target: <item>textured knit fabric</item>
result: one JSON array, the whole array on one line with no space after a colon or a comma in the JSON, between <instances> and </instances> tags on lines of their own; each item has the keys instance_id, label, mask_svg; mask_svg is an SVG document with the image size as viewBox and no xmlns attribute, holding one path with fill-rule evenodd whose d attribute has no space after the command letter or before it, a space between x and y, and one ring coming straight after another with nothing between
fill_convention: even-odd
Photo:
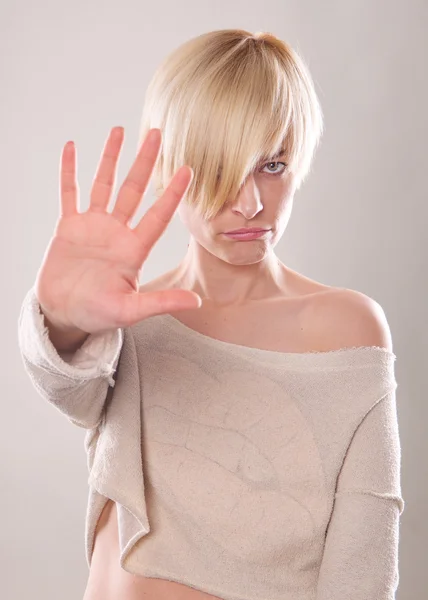
<instances>
[{"instance_id":1,"label":"textured knit fabric","mask_svg":"<svg viewBox=\"0 0 428 600\"><path fill-rule=\"evenodd\" d=\"M404 507L400 483L401 453L396 406L395 354L377 346L348 348L326 352L284 353L231 344L203 335L169 315L156 315L131 327L89 337L76 353L57 353L49 338L33 287L25 297L19 319L19 343L24 366L38 393L77 425L87 429L85 440L89 473L89 494L85 533L87 562L90 567L96 523L108 497L117 503L121 567L132 573L179 582L226 600L393 600L398 586L399 519Z\"/></svg>"}]
</instances>

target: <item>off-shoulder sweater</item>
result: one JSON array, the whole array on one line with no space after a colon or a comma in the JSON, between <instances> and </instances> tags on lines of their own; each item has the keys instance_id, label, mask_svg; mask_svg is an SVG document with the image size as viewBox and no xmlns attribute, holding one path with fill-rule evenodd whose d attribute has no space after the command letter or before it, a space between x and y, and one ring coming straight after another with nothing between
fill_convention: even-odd
<instances>
[{"instance_id":1,"label":"off-shoulder sweater","mask_svg":"<svg viewBox=\"0 0 428 600\"><path fill-rule=\"evenodd\" d=\"M253 348L210 338L167 314L153 316L129 327L91 335L75 353L58 353L51 342L33 286L26 294L19 317L18 336L23 365L37 392L76 425L85 428L89 493L85 531L86 559L90 568L96 523L108 498L117 504L121 567L130 573L178 582L226 600L394 600L399 580L398 566L399 520L404 507L400 483L401 453L396 404L395 354L377 346L344 348L325 352L290 353Z\"/></svg>"}]
</instances>

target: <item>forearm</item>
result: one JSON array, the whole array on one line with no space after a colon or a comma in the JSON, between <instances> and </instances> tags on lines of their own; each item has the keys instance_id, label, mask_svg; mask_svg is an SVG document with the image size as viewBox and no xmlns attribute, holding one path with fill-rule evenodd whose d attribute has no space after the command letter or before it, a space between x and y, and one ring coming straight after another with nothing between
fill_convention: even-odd
<instances>
[{"instance_id":1,"label":"forearm","mask_svg":"<svg viewBox=\"0 0 428 600\"><path fill-rule=\"evenodd\" d=\"M24 367L34 386L41 396L55 406L74 423L86 428L90 428L96 425L101 415L109 387L115 384L113 375L117 367L123 342L123 331L119 329L101 334L89 335L77 350L59 350L53 345L36 297L30 290L23 303L19 319L18 331L19 345Z\"/></svg>"}]
</instances>

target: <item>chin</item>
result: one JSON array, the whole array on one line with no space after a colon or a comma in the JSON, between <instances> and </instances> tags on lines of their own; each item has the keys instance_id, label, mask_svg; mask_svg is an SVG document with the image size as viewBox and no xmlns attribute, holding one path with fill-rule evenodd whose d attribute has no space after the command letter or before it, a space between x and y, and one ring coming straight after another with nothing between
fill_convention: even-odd
<instances>
[{"instance_id":1,"label":"chin","mask_svg":"<svg viewBox=\"0 0 428 600\"><path fill-rule=\"evenodd\" d=\"M237 242L242 245L242 248L237 249L233 248L228 251L216 252L212 252L213 255L227 263L235 265L248 265L255 264L265 259L269 254L269 249L264 246L260 246L257 248L244 248L250 244L248 243Z\"/></svg>"}]
</instances>

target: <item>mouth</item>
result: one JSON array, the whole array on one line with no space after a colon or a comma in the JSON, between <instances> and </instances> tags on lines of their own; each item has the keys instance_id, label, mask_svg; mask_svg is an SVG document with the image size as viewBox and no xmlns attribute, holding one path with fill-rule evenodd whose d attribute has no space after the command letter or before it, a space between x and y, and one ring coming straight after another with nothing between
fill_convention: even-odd
<instances>
[{"instance_id":1,"label":"mouth","mask_svg":"<svg viewBox=\"0 0 428 600\"><path fill-rule=\"evenodd\" d=\"M246 233L265 232L269 230L270 229L265 228L255 227L251 228L242 228L225 232L227 234L235 234Z\"/></svg>"},{"instance_id":2,"label":"mouth","mask_svg":"<svg viewBox=\"0 0 428 600\"><path fill-rule=\"evenodd\" d=\"M238 230L230 232L223 234L229 238L237 240L251 240L263 237L272 230L266 229L248 229L246 230Z\"/></svg>"}]
</instances>

